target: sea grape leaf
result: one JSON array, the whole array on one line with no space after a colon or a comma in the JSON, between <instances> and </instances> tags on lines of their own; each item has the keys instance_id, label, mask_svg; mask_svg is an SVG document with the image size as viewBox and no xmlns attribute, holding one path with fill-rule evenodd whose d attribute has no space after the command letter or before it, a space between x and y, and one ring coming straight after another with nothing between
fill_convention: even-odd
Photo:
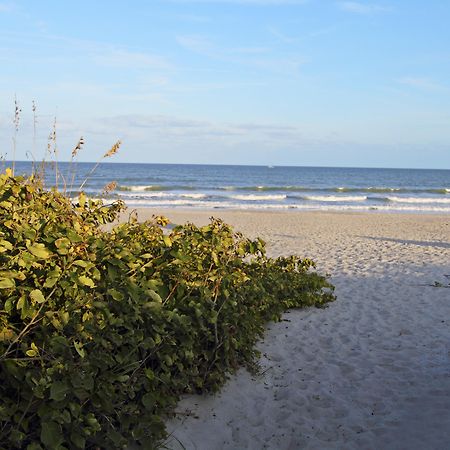
<instances>
[{"instance_id":1,"label":"sea grape leaf","mask_svg":"<svg viewBox=\"0 0 450 450\"><path fill-rule=\"evenodd\" d=\"M154 397L151 393L146 393L142 398L142 403L147 409L151 409L154 405L155 404Z\"/></svg>"},{"instance_id":2,"label":"sea grape leaf","mask_svg":"<svg viewBox=\"0 0 450 450\"><path fill-rule=\"evenodd\" d=\"M29 252L31 253L35 256L40 259L46 259L50 257L51 256L51 252L46 248L44 244L38 243L36 243L28 247Z\"/></svg>"},{"instance_id":3,"label":"sea grape leaf","mask_svg":"<svg viewBox=\"0 0 450 450\"><path fill-rule=\"evenodd\" d=\"M114 300L119 301L123 300L124 296L123 294L115 289L111 288L110 290L109 288L107 292Z\"/></svg>"},{"instance_id":4,"label":"sea grape leaf","mask_svg":"<svg viewBox=\"0 0 450 450\"><path fill-rule=\"evenodd\" d=\"M74 341L74 347L78 354L79 354L81 358L84 358L85 356L85 349L84 351L82 343L80 343L76 341Z\"/></svg>"},{"instance_id":5,"label":"sea grape leaf","mask_svg":"<svg viewBox=\"0 0 450 450\"><path fill-rule=\"evenodd\" d=\"M15 287L15 283L14 279L4 278L0 278L0 289L8 289L13 288Z\"/></svg>"},{"instance_id":6,"label":"sea grape leaf","mask_svg":"<svg viewBox=\"0 0 450 450\"><path fill-rule=\"evenodd\" d=\"M41 304L44 303L46 299L45 298L43 294L39 289L36 289L30 292L30 297L32 301L32 303L37 303Z\"/></svg>"},{"instance_id":7,"label":"sea grape leaf","mask_svg":"<svg viewBox=\"0 0 450 450\"><path fill-rule=\"evenodd\" d=\"M78 279L82 284L91 288L94 288L95 286L94 281L90 278L83 275L80 275Z\"/></svg>"},{"instance_id":8,"label":"sea grape leaf","mask_svg":"<svg viewBox=\"0 0 450 450\"><path fill-rule=\"evenodd\" d=\"M47 448L52 449L59 446L63 441L63 437L61 427L58 423L51 421L47 422L43 422L41 426L41 433L40 437L42 442Z\"/></svg>"},{"instance_id":9,"label":"sea grape leaf","mask_svg":"<svg viewBox=\"0 0 450 450\"><path fill-rule=\"evenodd\" d=\"M56 381L51 385L50 392L50 397L52 400L59 401L63 400L66 396L69 391L69 387L68 386L65 382Z\"/></svg>"},{"instance_id":10,"label":"sea grape leaf","mask_svg":"<svg viewBox=\"0 0 450 450\"><path fill-rule=\"evenodd\" d=\"M148 291L149 295L152 299L153 300L158 303L162 303L162 301L163 301L161 297L158 293L153 290L150 290Z\"/></svg>"}]
</instances>

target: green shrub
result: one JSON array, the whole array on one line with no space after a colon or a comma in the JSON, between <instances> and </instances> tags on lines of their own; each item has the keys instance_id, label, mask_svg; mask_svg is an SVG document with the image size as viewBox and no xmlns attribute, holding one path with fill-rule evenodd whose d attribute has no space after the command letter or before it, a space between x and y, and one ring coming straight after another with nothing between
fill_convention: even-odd
<instances>
[{"instance_id":1,"label":"green shrub","mask_svg":"<svg viewBox=\"0 0 450 450\"><path fill-rule=\"evenodd\" d=\"M212 219L209 225L199 228L192 224L176 227L169 233L164 230L168 220L159 216L146 223L127 222L105 232L102 225L113 222L124 207L120 201L106 207L81 195L76 205L56 191L45 191L37 179L16 177L6 172L0 179L0 448L55 449L78 448L121 448L132 442L147 448L155 448L165 436L164 421L183 393L218 389L229 374L242 365L250 365L258 354L254 346L268 320L277 320L288 307L321 306L334 299L332 286L321 276L309 270L315 263L294 257L271 259L265 257L264 243L260 240L250 241L219 220Z\"/></svg>"}]
</instances>

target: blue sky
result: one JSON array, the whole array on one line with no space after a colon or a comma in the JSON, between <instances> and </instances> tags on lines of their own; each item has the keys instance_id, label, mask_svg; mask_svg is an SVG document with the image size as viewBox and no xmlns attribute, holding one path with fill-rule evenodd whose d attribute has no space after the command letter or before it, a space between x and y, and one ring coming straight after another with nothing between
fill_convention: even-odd
<instances>
[{"instance_id":1,"label":"blue sky","mask_svg":"<svg viewBox=\"0 0 450 450\"><path fill-rule=\"evenodd\" d=\"M450 2L439 0L336 1L332 0L253 0L49 1L0 1L0 152L8 158L12 153L14 98L15 94L22 110L17 138L17 159L25 160L33 145L31 101L37 102L37 158L44 156L48 134L56 114L60 159L67 160L80 135L87 141L79 160L97 160L117 138L124 142L115 162L143 162L398 167L450 168Z\"/></svg>"}]
</instances>

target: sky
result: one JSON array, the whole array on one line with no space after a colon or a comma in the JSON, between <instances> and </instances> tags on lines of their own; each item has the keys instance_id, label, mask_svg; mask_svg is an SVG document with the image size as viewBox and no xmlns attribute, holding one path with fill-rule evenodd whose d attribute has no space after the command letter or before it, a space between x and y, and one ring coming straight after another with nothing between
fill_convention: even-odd
<instances>
[{"instance_id":1,"label":"sky","mask_svg":"<svg viewBox=\"0 0 450 450\"><path fill-rule=\"evenodd\" d=\"M106 1L0 0L0 155L11 160L16 139L16 160L43 159L55 118L58 159L67 160L81 135L86 143L79 155L80 161L96 161L119 138L123 143L114 161L119 162L374 167L450 168L450 0L376 0L372 1L308 0L152 0ZM20 108L18 132L13 122L15 98ZM32 100L37 106L33 120Z\"/></svg>"}]
</instances>

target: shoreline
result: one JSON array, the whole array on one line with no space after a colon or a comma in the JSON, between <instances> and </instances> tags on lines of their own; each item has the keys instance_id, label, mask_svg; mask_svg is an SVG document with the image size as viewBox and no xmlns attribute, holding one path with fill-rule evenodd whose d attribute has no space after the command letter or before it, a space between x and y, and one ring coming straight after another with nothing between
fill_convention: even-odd
<instances>
[{"instance_id":1,"label":"shoreline","mask_svg":"<svg viewBox=\"0 0 450 450\"><path fill-rule=\"evenodd\" d=\"M450 223L450 214L439 212L412 212L394 211L390 212L375 210L364 211L352 210L314 210L282 209L249 209L207 208L169 207L153 207L141 206L137 207L127 206L127 211L136 211L146 217L153 214L158 215L165 215L162 213L168 213L168 215L199 215L219 213L230 214L278 214L282 215L286 214L299 215L325 215L329 214L334 215L384 216L417 217L432 217L442 219L447 219Z\"/></svg>"},{"instance_id":2,"label":"shoreline","mask_svg":"<svg viewBox=\"0 0 450 450\"><path fill-rule=\"evenodd\" d=\"M205 211L218 212L233 212L237 213L242 212L263 213L267 212L286 213L297 213L301 214L306 213L311 213L362 214L410 215L450 216L450 210L435 210L405 209L392 209L366 208L364 207L359 209L350 207L343 209L339 207L320 208L276 207L271 206L266 208L256 205L246 205L240 208L228 207L217 207L197 206L199 207L161 205L151 206L132 205L127 205L127 209L146 210L174 211L193 212L200 212ZM122 200L126 202L122 197L117 199L102 199L107 203L113 200Z\"/></svg>"},{"instance_id":3,"label":"shoreline","mask_svg":"<svg viewBox=\"0 0 450 450\"><path fill-rule=\"evenodd\" d=\"M167 216L173 223L193 222L199 225L207 223L210 216L219 217L247 236L264 238L269 256L295 254L313 259L319 272L328 274L336 289L337 300L325 309L292 310L285 314L283 321L269 324L266 334L258 346L261 352L261 375L254 377L241 368L216 395L185 397L177 407L178 417L166 422L171 436L166 444L171 449L205 450L234 449L333 449L337 448L446 449L448 440L450 396L450 289L432 287L433 282L450 283L450 217L446 215L414 214L386 214L326 212L235 211L160 209L137 209L141 221L155 214Z\"/></svg>"}]
</instances>

